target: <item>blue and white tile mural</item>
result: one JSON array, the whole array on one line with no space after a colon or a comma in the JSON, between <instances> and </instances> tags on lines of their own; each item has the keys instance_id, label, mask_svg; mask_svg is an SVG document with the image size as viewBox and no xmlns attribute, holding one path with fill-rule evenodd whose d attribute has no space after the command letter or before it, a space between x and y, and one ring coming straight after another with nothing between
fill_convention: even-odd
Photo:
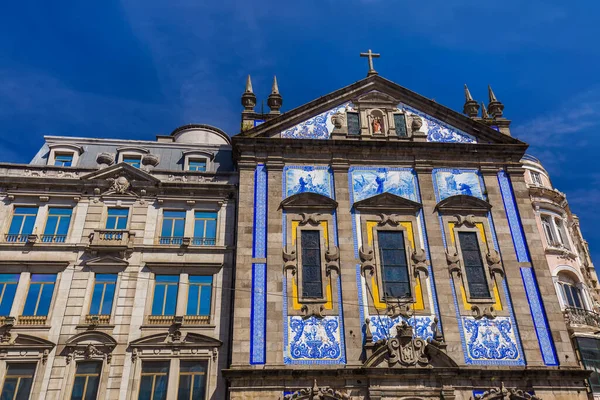
<instances>
[{"instance_id":1,"label":"blue and white tile mural","mask_svg":"<svg viewBox=\"0 0 600 400\"><path fill-rule=\"evenodd\" d=\"M329 316L319 319L313 316L306 319L300 316L290 316L288 326L288 335L290 342L287 348L288 352L284 357L286 363L302 361L323 360L329 360L334 362L342 359L342 341L340 337L340 322L338 316Z\"/></svg>"},{"instance_id":2,"label":"blue and white tile mural","mask_svg":"<svg viewBox=\"0 0 600 400\"><path fill-rule=\"evenodd\" d=\"M334 127L333 123L331 121L331 116L340 111L345 111L347 107L351 107L351 103L345 103L296 125L293 127L281 132L281 138L308 139L329 139Z\"/></svg>"},{"instance_id":3,"label":"blue and white tile mural","mask_svg":"<svg viewBox=\"0 0 600 400\"><path fill-rule=\"evenodd\" d=\"M356 167L351 167L349 171L351 175L351 183L352 191L351 203L355 202L386 192L409 199L414 201L418 201L418 194L415 173L410 169L388 168Z\"/></svg>"},{"instance_id":4,"label":"blue and white tile mural","mask_svg":"<svg viewBox=\"0 0 600 400\"><path fill-rule=\"evenodd\" d=\"M369 324L373 342L383 339L385 339L396 336L395 327L403 322L405 322L413 327L413 333L415 337L419 337L425 340L433 338L432 324L434 320L434 316L414 316L407 319L403 317L399 316L395 318L391 318L388 316L369 316L370 323Z\"/></svg>"},{"instance_id":5,"label":"blue and white tile mural","mask_svg":"<svg viewBox=\"0 0 600 400\"><path fill-rule=\"evenodd\" d=\"M285 186L284 189L286 197L300 193L309 192L320 194L328 197L333 198L333 182L331 173L328 167L303 166L285 166L284 171Z\"/></svg>"},{"instance_id":6,"label":"blue and white tile mural","mask_svg":"<svg viewBox=\"0 0 600 400\"><path fill-rule=\"evenodd\" d=\"M471 317L462 317L463 332L466 343L467 354L465 356L467 361L486 361L511 362L520 364L524 364L517 338L510 317L497 317L493 319L484 318L478 319Z\"/></svg>"},{"instance_id":7,"label":"blue and white tile mural","mask_svg":"<svg viewBox=\"0 0 600 400\"><path fill-rule=\"evenodd\" d=\"M403 110L404 110L407 115L416 115L422 118L423 124L420 130L427 133L427 142L434 142L457 143L477 143L476 138L441 121L435 118L417 110L404 104L400 104L398 107Z\"/></svg>"},{"instance_id":8,"label":"blue and white tile mural","mask_svg":"<svg viewBox=\"0 0 600 400\"><path fill-rule=\"evenodd\" d=\"M482 185L480 176L477 170L462 170L440 169L434 169L433 174L433 178L435 182L436 196L438 201L440 201L451 196L458 195L466 195L484 199Z\"/></svg>"}]
</instances>

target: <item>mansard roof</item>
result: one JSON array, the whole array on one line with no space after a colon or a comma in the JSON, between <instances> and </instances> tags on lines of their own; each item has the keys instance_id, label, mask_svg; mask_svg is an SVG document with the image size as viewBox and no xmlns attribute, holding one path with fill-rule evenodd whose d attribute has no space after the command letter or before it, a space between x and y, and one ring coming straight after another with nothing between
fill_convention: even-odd
<instances>
[{"instance_id":1,"label":"mansard roof","mask_svg":"<svg viewBox=\"0 0 600 400\"><path fill-rule=\"evenodd\" d=\"M322 113L331 110L335 107L354 100L361 96L374 91L380 92L381 98L396 99L401 103L453 127L467 135L476 139L478 143L505 144L525 144L517 139L501 133L490 127L401 86L378 75L372 75L280 115L270 119L263 123L245 131L235 136L236 139L247 137L272 137L283 131Z\"/></svg>"}]
</instances>

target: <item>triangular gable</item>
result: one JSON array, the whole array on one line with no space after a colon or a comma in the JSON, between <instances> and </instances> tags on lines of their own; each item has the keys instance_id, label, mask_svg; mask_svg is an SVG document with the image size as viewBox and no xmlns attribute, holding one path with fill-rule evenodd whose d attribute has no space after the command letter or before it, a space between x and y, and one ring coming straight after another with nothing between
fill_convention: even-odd
<instances>
[{"instance_id":1,"label":"triangular gable","mask_svg":"<svg viewBox=\"0 0 600 400\"><path fill-rule=\"evenodd\" d=\"M159 346L172 345L194 347L208 347L210 348L219 347L223 344L220 340L204 335L192 332L188 332L182 340L175 343L173 343L171 339L172 337L170 333L165 332L163 333L155 334L143 337L134 341L130 342L130 347L134 348L155 347Z\"/></svg>"},{"instance_id":2,"label":"triangular gable","mask_svg":"<svg viewBox=\"0 0 600 400\"><path fill-rule=\"evenodd\" d=\"M101 256L89 259L85 261L85 265L89 267L114 267L124 269L130 264L128 262L120 258L112 256L106 256Z\"/></svg>"},{"instance_id":3,"label":"triangular gable","mask_svg":"<svg viewBox=\"0 0 600 400\"><path fill-rule=\"evenodd\" d=\"M106 168L100 169L81 177L82 180L100 180L113 179L120 176L124 176L131 181L138 181L147 182L155 184L161 181L141 169L139 169L125 163L119 163Z\"/></svg>"},{"instance_id":4,"label":"triangular gable","mask_svg":"<svg viewBox=\"0 0 600 400\"><path fill-rule=\"evenodd\" d=\"M354 203L354 208L360 211L374 211L378 210L383 211L389 210L414 214L422 208L421 204L394 194L387 192L382 193Z\"/></svg>"},{"instance_id":5,"label":"triangular gable","mask_svg":"<svg viewBox=\"0 0 600 400\"><path fill-rule=\"evenodd\" d=\"M425 120L428 141L471 143L475 142L484 143L523 144L523 142L503 134L488 126L426 98L378 75L374 75L321 97L315 100L267 121L236 136L239 137L269 137L323 139L330 137L333 127L331 116L339 111L353 106L352 101L370 92L377 91L383 96L390 97L397 100L399 108L403 107L407 112L418 115Z\"/></svg>"},{"instance_id":6,"label":"triangular gable","mask_svg":"<svg viewBox=\"0 0 600 400\"><path fill-rule=\"evenodd\" d=\"M333 210L337 208L338 203L334 200L326 196L317 193L307 192L295 194L283 200L280 204L280 209L292 209L296 208L301 209L322 209Z\"/></svg>"},{"instance_id":7,"label":"triangular gable","mask_svg":"<svg viewBox=\"0 0 600 400\"><path fill-rule=\"evenodd\" d=\"M9 343L11 347L30 348L42 349L46 349L50 350L54 348L55 344L45 339L26 334L18 333L13 341Z\"/></svg>"}]
</instances>

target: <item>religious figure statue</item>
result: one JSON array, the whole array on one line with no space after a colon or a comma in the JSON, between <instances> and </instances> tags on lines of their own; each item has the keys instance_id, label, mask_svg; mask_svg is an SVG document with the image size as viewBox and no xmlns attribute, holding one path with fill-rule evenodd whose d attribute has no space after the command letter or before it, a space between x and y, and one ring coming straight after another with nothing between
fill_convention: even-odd
<instances>
[{"instance_id":1,"label":"religious figure statue","mask_svg":"<svg viewBox=\"0 0 600 400\"><path fill-rule=\"evenodd\" d=\"M373 120L372 125L374 135L376 133L382 133L382 126L381 121L379 117L375 117Z\"/></svg>"}]
</instances>

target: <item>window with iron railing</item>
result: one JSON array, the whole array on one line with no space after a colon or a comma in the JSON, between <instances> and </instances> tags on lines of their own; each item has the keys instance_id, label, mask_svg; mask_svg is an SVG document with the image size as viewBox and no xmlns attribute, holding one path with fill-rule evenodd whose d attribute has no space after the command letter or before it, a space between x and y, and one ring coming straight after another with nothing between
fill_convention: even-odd
<instances>
[{"instance_id":1,"label":"window with iron railing","mask_svg":"<svg viewBox=\"0 0 600 400\"><path fill-rule=\"evenodd\" d=\"M42 242L49 243L64 243L67 237L70 225L72 214L72 208L66 208L50 207L48 213L46 224L42 238Z\"/></svg>"},{"instance_id":2,"label":"window with iron railing","mask_svg":"<svg viewBox=\"0 0 600 400\"><path fill-rule=\"evenodd\" d=\"M19 206L15 207L8 233L6 236L6 242L27 242L27 237L33 233L35 221L38 213L38 207L28 206Z\"/></svg>"},{"instance_id":3,"label":"window with iron railing","mask_svg":"<svg viewBox=\"0 0 600 400\"><path fill-rule=\"evenodd\" d=\"M182 244L185 230L185 224L186 212L178 210L165 210L163 213L163 218L161 236L159 240L160 244Z\"/></svg>"},{"instance_id":4,"label":"window with iron railing","mask_svg":"<svg viewBox=\"0 0 600 400\"><path fill-rule=\"evenodd\" d=\"M217 213L213 212L209 212L195 211L194 231L194 235L192 243L194 245L215 245L216 241Z\"/></svg>"}]
</instances>

